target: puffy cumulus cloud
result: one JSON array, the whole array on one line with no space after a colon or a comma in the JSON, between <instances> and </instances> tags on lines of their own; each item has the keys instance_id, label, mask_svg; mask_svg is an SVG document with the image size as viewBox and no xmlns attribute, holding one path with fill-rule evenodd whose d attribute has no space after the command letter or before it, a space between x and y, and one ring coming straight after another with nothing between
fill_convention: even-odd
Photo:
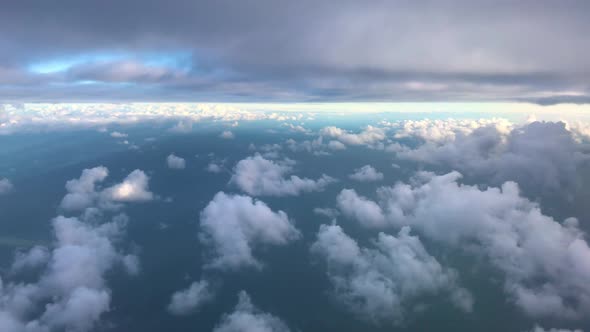
<instances>
[{"instance_id":1,"label":"puffy cumulus cloud","mask_svg":"<svg viewBox=\"0 0 590 332\"><path fill-rule=\"evenodd\" d=\"M249 296L244 290L239 293L239 299L234 311L230 314L225 314L222 318L220 323L214 328L213 332L239 332L246 331L269 332L289 332L290 330L286 324L279 318L271 314L262 311L253 305Z\"/></svg>"},{"instance_id":2,"label":"puffy cumulus cloud","mask_svg":"<svg viewBox=\"0 0 590 332\"><path fill-rule=\"evenodd\" d=\"M354 239L345 234L339 225L322 225L317 235L317 240L311 247L312 252L327 262L328 275L334 287L335 296L350 310L361 317L378 324L385 322L401 324L412 307L420 304L420 299L424 297L443 294L462 310L471 311L473 300L470 293L457 285L456 273L452 270L444 267L426 251L418 237L410 235L410 227L403 227L397 236L380 233L372 244L375 248L361 248Z\"/></svg>"},{"instance_id":3,"label":"puffy cumulus cloud","mask_svg":"<svg viewBox=\"0 0 590 332\"><path fill-rule=\"evenodd\" d=\"M293 139L289 139L285 141L285 145L287 149L294 152L298 152L302 151L312 153L317 156L321 156L330 155L330 151L338 150L342 150L341 146L342 147L346 148L346 146L338 141L333 141L338 143L332 144L332 145L324 143L324 139L321 135L317 138L312 140L305 140L298 142Z\"/></svg>"},{"instance_id":4,"label":"puffy cumulus cloud","mask_svg":"<svg viewBox=\"0 0 590 332\"><path fill-rule=\"evenodd\" d=\"M71 331L83 332L92 330L103 314L110 310L111 295L106 283L106 274L117 266L125 266L124 261L133 255L126 255L115 247L124 234L128 220L126 216L118 215L110 222L94 225L84 220L59 216L51 222L56 240L52 248L34 248L16 260L15 265L22 267L31 264L37 265L41 262L46 264L36 282L27 283L0 280L0 327L3 331L26 332Z\"/></svg>"},{"instance_id":5,"label":"puffy cumulus cloud","mask_svg":"<svg viewBox=\"0 0 590 332\"><path fill-rule=\"evenodd\" d=\"M590 122L579 121L563 121L566 125L567 130L571 132L576 142L581 143L586 142L586 143L590 141Z\"/></svg>"},{"instance_id":6,"label":"puffy cumulus cloud","mask_svg":"<svg viewBox=\"0 0 590 332\"><path fill-rule=\"evenodd\" d=\"M44 265L49 259L50 255L49 251L46 247L37 245L25 252L19 251L17 252L13 263L11 267L11 271L17 273L24 270L37 268Z\"/></svg>"},{"instance_id":7,"label":"puffy cumulus cloud","mask_svg":"<svg viewBox=\"0 0 590 332\"><path fill-rule=\"evenodd\" d=\"M116 202L139 202L152 200L154 197L153 193L149 191L148 183L150 178L141 170L137 169L133 171L120 183L108 188L103 192L107 197Z\"/></svg>"},{"instance_id":8,"label":"puffy cumulus cloud","mask_svg":"<svg viewBox=\"0 0 590 332\"><path fill-rule=\"evenodd\" d=\"M202 243L210 247L212 256L209 265L214 268L233 270L244 267L262 268L262 263L254 256L253 252L256 248L264 246L276 246L285 245L300 238L300 233L289 219L286 213L282 211L273 211L262 201L255 200L248 196L236 195L229 195L219 191L200 214L200 239Z\"/></svg>"},{"instance_id":9,"label":"puffy cumulus cloud","mask_svg":"<svg viewBox=\"0 0 590 332\"><path fill-rule=\"evenodd\" d=\"M533 329L528 332L584 332L580 329L571 330L569 329L564 329L554 328L546 329L540 326L536 325Z\"/></svg>"},{"instance_id":10,"label":"puffy cumulus cloud","mask_svg":"<svg viewBox=\"0 0 590 332\"><path fill-rule=\"evenodd\" d=\"M319 179L315 180L307 178L301 178L295 175L285 177L293 171L292 165L295 163L292 160L276 161L266 159L257 153L255 156L244 159L238 162L234 169L234 173L230 181L243 191L251 195L260 196L296 196L303 192L322 191L327 185L336 181L335 179L324 174Z\"/></svg>"},{"instance_id":11,"label":"puffy cumulus cloud","mask_svg":"<svg viewBox=\"0 0 590 332\"><path fill-rule=\"evenodd\" d=\"M9 179L5 178L0 178L0 195L6 194L13 190L14 187L12 183Z\"/></svg>"},{"instance_id":12,"label":"puffy cumulus cloud","mask_svg":"<svg viewBox=\"0 0 590 332\"><path fill-rule=\"evenodd\" d=\"M425 237L452 248L484 257L498 271L504 275L504 289L511 301L528 315L538 317L555 316L565 318L577 318L587 316L590 311L590 286L584 280L590 279L590 250L576 219L570 218L560 223L551 217L543 214L539 205L521 196L517 183L507 181L500 188L492 187L485 189L459 183L460 173L454 172L439 176L429 173L419 173L410 184L399 183L391 187L382 187L377 190L378 201L374 202L351 191L343 191L339 196L345 196L348 205L339 204L341 211L347 216L358 220L361 224L378 228L410 226ZM360 206L359 211L355 211L348 206Z\"/></svg>"},{"instance_id":13,"label":"puffy cumulus cloud","mask_svg":"<svg viewBox=\"0 0 590 332\"><path fill-rule=\"evenodd\" d=\"M66 184L67 193L62 200L59 207L67 211L80 211L90 207L97 206L103 208L111 208L116 207L117 202L124 202L147 201L153 199L154 195L149 191L148 184L149 178L142 170L135 170L128 175L122 182L105 189L99 190L98 185L106 179L109 173L107 168L103 166L100 166L83 170L80 178L69 180Z\"/></svg>"},{"instance_id":14,"label":"puffy cumulus cloud","mask_svg":"<svg viewBox=\"0 0 590 332\"><path fill-rule=\"evenodd\" d=\"M382 180L384 177L383 173L378 171L370 165L365 165L360 168L355 169L353 174L349 175L349 179L350 178L356 181L363 182L369 182Z\"/></svg>"},{"instance_id":15,"label":"puffy cumulus cloud","mask_svg":"<svg viewBox=\"0 0 590 332\"><path fill-rule=\"evenodd\" d=\"M168 168L173 169L183 169L186 167L186 163L185 159L177 156L172 153L173 154L168 155L166 159L166 161Z\"/></svg>"},{"instance_id":16,"label":"puffy cumulus cloud","mask_svg":"<svg viewBox=\"0 0 590 332\"><path fill-rule=\"evenodd\" d=\"M175 292L172 296L171 301L167 308L169 312L175 315L186 315L194 312L198 310L200 306L213 299L214 294L208 281L203 280L194 282L186 289Z\"/></svg>"},{"instance_id":17,"label":"puffy cumulus cloud","mask_svg":"<svg viewBox=\"0 0 590 332\"><path fill-rule=\"evenodd\" d=\"M235 136L233 132L232 131L226 130L227 131L223 131L220 135L221 138L226 139L233 139Z\"/></svg>"},{"instance_id":18,"label":"puffy cumulus cloud","mask_svg":"<svg viewBox=\"0 0 590 332\"><path fill-rule=\"evenodd\" d=\"M223 170L223 165L214 162L210 162L206 168L206 172L207 171L211 173L221 173Z\"/></svg>"},{"instance_id":19,"label":"puffy cumulus cloud","mask_svg":"<svg viewBox=\"0 0 590 332\"><path fill-rule=\"evenodd\" d=\"M388 222L381 207L377 203L366 198L358 195L354 189L343 189L338 195L336 199L338 208L344 215L355 219L365 226L373 228L382 228L388 226Z\"/></svg>"},{"instance_id":20,"label":"puffy cumulus cloud","mask_svg":"<svg viewBox=\"0 0 590 332\"><path fill-rule=\"evenodd\" d=\"M589 159L582 152L563 122L533 122L523 126L513 127L494 123L477 127L466 134L462 132L451 134L450 138L439 139L437 134L435 140L428 140L428 134L418 133L425 136L426 142L414 149L406 149L397 153L399 158L456 169L470 176L488 178L491 184L498 184L510 180L518 182L526 192L537 195L557 193L574 188L577 167L581 161ZM431 124L435 127L440 125L444 131L444 121Z\"/></svg>"},{"instance_id":21,"label":"puffy cumulus cloud","mask_svg":"<svg viewBox=\"0 0 590 332\"><path fill-rule=\"evenodd\" d=\"M96 189L97 184L105 180L108 175L108 169L103 166L100 166L89 169L84 169L81 174L80 178L67 181L65 186L68 193L64 197L61 202L60 207L66 210L82 210L95 204L96 200L100 197L100 193Z\"/></svg>"},{"instance_id":22,"label":"puffy cumulus cloud","mask_svg":"<svg viewBox=\"0 0 590 332\"><path fill-rule=\"evenodd\" d=\"M348 145L372 145L387 138L384 129L368 125L364 130L357 134L351 133L347 131L337 127L331 126L320 129L320 134L324 136L333 138L342 143Z\"/></svg>"},{"instance_id":23,"label":"puffy cumulus cloud","mask_svg":"<svg viewBox=\"0 0 590 332\"><path fill-rule=\"evenodd\" d=\"M498 118L473 120L469 119L450 119L441 120L432 120L428 119L418 120L410 120L393 123L384 123L396 129L394 136L396 138L417 138L425 142L434 142L441 143L453 141L460 137L467 135L480 128L491 126L496 128L500 133L507 134L511 131L514 126L511 122L505 119Z\"/></svg>"}]
</instances>

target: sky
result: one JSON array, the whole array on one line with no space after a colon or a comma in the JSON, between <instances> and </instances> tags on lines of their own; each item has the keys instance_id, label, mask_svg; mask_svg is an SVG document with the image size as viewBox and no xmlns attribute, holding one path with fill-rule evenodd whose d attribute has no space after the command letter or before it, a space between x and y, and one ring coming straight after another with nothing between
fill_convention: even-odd
<instances>
[{"instance_id":1,"label":"sky","mask_svg":"<svg viewBox=\"0 0 590 332\"><path fill-rule=\"evenodd\" d=\"M0 102L106 102L120 101L279 102L525 102L544 105L563 103L583 104L590 100L590 88L587 78L590 73L590 41L585 32L590 30L588 18L590 3L582 0L548 1L372 1L370 5L356 1L190 1L186 0L156 1L151 0L59 1L3 0L0 16Z\"/></svg>"},{"instance_id":2,"label":"sky","mask_svg":"<svg viewBox=\"0 0 590 332\"><path fill-rule=\"evenodd\" d=\"M215 332L370 331L590 332L590 37L590 1L582 0L439 0L409 1L157 0L0 0L0 332L110 332L211 331Z\"/></svg>"}]
</instances>

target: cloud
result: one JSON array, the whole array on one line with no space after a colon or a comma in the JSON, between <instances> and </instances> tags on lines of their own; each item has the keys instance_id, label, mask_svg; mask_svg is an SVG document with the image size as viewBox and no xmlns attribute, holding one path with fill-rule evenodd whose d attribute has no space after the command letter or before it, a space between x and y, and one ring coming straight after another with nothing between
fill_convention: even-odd
<instances>
[{"instance_id":1,"label":"cloud","mask_svg":"<svg viewBox=\"0 0 590 332\"><path fill-rule=\"evenodd\" d=\"M186 133L192 130L193 123L201 121L221 121L228 122L270 119L272 114L262 111L248 110L227 104L170 103L82 103L78 104L72 103L30 103L18 105L0 104L0 134L11 134L17 132L56 130L61 130L69 128L103 127L110 124L132 124L140 122L150 122L175 121L178 123L169 130L175 133Z\"/></svg>"},{"instance_id":2,"label":"cloud","mask_svg":"<svg viewBox=\"0 0 590 332\"><path fill-rule=\"evenodd\" d=\"M360 168L356 169L353 174L349 175L349 179L350 178L356 181L363 182L369 182L378 181L382 180L384 176L383 173L377 171L376 169L369 165L365 165Z\"/></svg>"},{"instance_id":3,"label":"cloud","mask_svg":"<svg viewBox=\"0 0 590 332\"><path fill-rule=\"evenodd\" d=\"M0 327L17 332L42 332L58 330L86 332L93 329L102 315L110 310L111 295L105 280L107 273L117 266L124 266L124 260L130 256L123 253L114 246L124 234L128 220L126 216L120 215L107 222L96 226L77 218L56 217L51 223L56 240L52 248L35 247L25 254L17 258L13 266L19 266L17 270L31 264L38 266L42 262L45 266L36 282L26 283L0 280Z\"/></svg>"},{"instance_id":4,"label":"cloud","mask_svg":"<svg viewBox=\"0 0 590 332\"><path fill-rule=\"evenodd\" d=\"M149 177L141 170L136 169L129 174L120 184L117 184L104 190L103 194L111 200L117 202L139 202L152 200L154 197L153 193L149 191L148 185Z\"/></svg>"},{"instance_id":5,"label":"cloud","mask_svg":"<svg viewBox=\"0 0 590 332\"><path fill-rule=\"evenodd\" d=\"M590 6L581 0L559 4L547 0L490 6L465 0L432 4L381 2L365 6L355 2L347 2L336 7L329 1L321 1L313 12L293 18L292 12L304 12L310 1L299 2L287 8L272 2L257 5L174 1L167 5L142 6L140 0L127 0L118 6L116 15L107 4L81 4L74 1L56 6L43 5L31 10L26 4L16 3L0 16L4 30L15 31L0 42L0 76L5 86L3 97L19 100L56 100L63 99L92 100L114 96L122 100L196 100L200 99L233 100L389 101L460 100L478 101L501 100L531 100L545 103L563 101L583 102L588 99L588 87L585 82L590 63L584 56L589 48L584 32L589 26L584 15ZM437 41L425 43L423 39L433 35L438 35ZM44 21L46 16L55 17L50 22ZM517 14L523 12L530 14L523 18ZM110 25L99 24L109 19ZM232 39L230 44L218 42Z\"/></svg>"},{"instance_id":6,"label":"cloud","mask_svg":"<svg viewBox=\"0 0 590 332\"><path fill-rule=\"evenodd\" d=\"M223 170L223 165L218 164L214 162L210 162L212 163L209 163L206 169L208 172L213 173L221 173Z\"/></svg>"},{"instance_id":7,"label":"cloud","mask_svg":"<svg viewBox=\"0 0 590 332\"><path fill-rule=\"evenodd\" d=\"M507 181L500 188L492 187L486 189L458 183L461 174L454 172L439 176L421 171L409 184L399 183L392 187L384 187L377 189L378 202L359 196L351 190L341 192L338 199L340 208L344 215L358 220L362 225L378 228L410 226L424 238L431 239L445 246L483 257L499 272L504 276L504 289L512 303L524 311L527 315L535 317L556 317L573 319L583 317L590 312L590 286L580 281L590 279L590 250L576 219L568 218L561 223L543 213L539 205L521 196L517 183ZM359 207L356 211L352 207Z\"/></svg>"},{"instance_id":8,"label":"cloud","mask_svg":"<svg viewBox=\"0 0 590 332\"><path fill-rule=\"evenodd\" d=\"M110 133L110 136L116 138L124 138L129 136L127 134L116 131L114 131Z\"/></svg>"},{"instance_id":9,"label":"cloud","mask_svg":"<svg viewBox=\"0 0 590 332\"><path fill-rule=\"evenodd\" d=\"M50 254L47 248L43 246L37 245L25 252L19 251L17 252L11 268L11 272L17 273L24 270L30 269L34 269L42 266L48 262Z\"/></svg>"},{"instance_id":10,"label":"cloud","mask_svg":"<svg viewBox=\"0 0 590 332\"><path fill-rule=\"evenodd\" d=\"M252 157L249 157L238 162L234 169L234 173L230 181L243 191L251 195L260 196L296 196L303 192L322 191L327 185L336 181L335 179L323 174L319 179L315 180L307 178L301 178L295 175L287 176L292 170L293 161L289 160L279 161L268 160L258 154Z\"/></svg>"},{"instance_id":11,"label":"cloud","mask_svg":"<svg viewBox=\"0 0 590 332\"><path fill-rule=\"evenodd\" d=\"M537 325L529 332L584 332L580 329L571 330L569 329L556 329L558 328L545 329Z\"/></svg>"},{"instance_id":12,"label":"cloud","mask_svg":"<svg viewBox=\"0 0 590 332\"><path fill-rule=\"evenodd\" d=\"M200 214L200 239L202 243L210 248L212 256L209 265L214 268L233 270L245 267L261 268L262 264L254 255L254 250L261 247L285 245L300 238L300 233L284 211L273 212L263 201L255 200L248 196L236 195L229 195L219 191Z\"/></svg>"},{"instance_id":13,"label":"cloud","mask_svg":"<svg viewBox=\"0 0 590 332\"><path fill-rule=\"evenodd\" d=\"M13 190L14 187L12 183L9 179L5 178L0 178L0 195L6 194Z\"/></svg>"},{"instance_id":14,"label":"cloud","mask_svg":"<svg viewBox=\"0 0 590 332\"><path fill-rule=\"evenodd\" d=\"M186 163L185 159L177 156L172 153L173 154L168 155L166 159L167 164L168 168L173 169L183 169L186 167Z\"/></svg>"},{"instance_id":15,"label":"cloud","mask_svg":"<svg viewBox=\"0 0 590 332\"><path fill-rule=\"evenodd\" d=\"M496 185L508 180L517 181L527 193L534 195L562 194L576 188L576 170L579 162L588 158L582 155L571 134L562 122L533 122L520 127L512 128L495 124L484 125L473 129L466 134L452 132L443 137L444 127L437 132L435 141L429 140L430 134L421 133L426 140L423 145L396 153L399 158L435 165L439 165L458 170L470 176L489 179L489 183ZM443 126L444 122L437 122L433 126Z\"/></svg>"},{"instance_id":16,"label":"cloud","mask_svg":"<svg viewBox=\"0 0 590 332\"><path fill-rule=\"evenodd\" d=\"M388 223L381 207L376 203L366 198L359 196L354 189L343 189L338 195L336 199L338 208L344 215L359 221L362 224L367 227L374 228L382 228L388 226Z\"/></svg>"},{"instance_id":17,"label":"cloud","mask_svg":"<svg viewBox=\"0 0 590 332\"><path fill-rule=\"evenodd\" d=\"M223 131L220 135L221 138L226 139L232 139L236 136L231 131L227 130L225 131Z\"/></svg>"},{"instance_id":18,"label":"cloud","mask_svg":"<svg viewBox=\"0 0 590 332\"><path fill-rule=\"evenodd\" d=\"M335 209L329 208L314 208L313 211L315 214L325 216L332 219L337 218L335 217L339 216L339 211Z\"/></svg>"},{"instance_id":19,"label":"cloud","mask_svg":"<svg viewBox=\"0 0 590 332\"><path fill-rule=\"evenodd\" d=\"M288 327L280 318L276 317L269 313L263 312L253 305L249 296L244 290L239 293L239 299L234 311L230 314L225 314L222 318L221 322L214 328L213 332L234 332L249 331L272 332L287 332L291 331Z\"/></svg>"},{"instance_id":20,"label":"cloud","mask_svg":"<svg viewBox=\"0 0 590 332\"><path fill-rule=\"evenodd\" d=\"M360 248L356 241L345 234L339 225L321 225L315 242L311 247L311 251L327 263L328 275L333 285L335 296L352 312L376 324L387 322L402 324L407 314L412 311L412 307L419 304L419 299L424 296L445 293L457 307L466 311L471 311L473 300L469 292L457 285L456 272L443 266L425 250L418 237L410 235L410 227L403 227L396 236L379 233L378 238L372 242L373 248Z\"/></svg>"},{"instance_id":21,"label":"cloud","mask_svg":"<svg viewBox=\"0 0 590 332\"><path fill-rule=\"evenodd\" d=\"M171 301L167 308L169 312L175 315L186 315L197 311L201 305L213 299L214 294L208 281L204 280L193 282L187 289L181 290L174 293L171 298Z\"/></svg>"},{"instance_id":22,"label":"cloud","mask_svg":"<svg viewBox=\"0 0 590 332\"><path fill-rule=\"evenodd\" d=\"M351 145L371 145L383 140L386 138L385 132L382 128L374 127L369 125L361 132L357 134L350 133L342 129L333 126L325 127L320 130L321 135L329 137L334 138L344 144Z\"/></svg>"},{"instance_id":23,"label":"cloud","mask_svg":"<svg viewBox=\"0 0 590 332\"><path fill-rule=\"evenodd\" d=\"M84 169L79 179L68 180L65 186L68 193L64 197L61 202L60 207L65 210L72 210L70 211L82 210L93 205L100 198L100 194L96 189L97 184L105 180L109 173L107 168L103 166L99 166L91 169Z\"/></svg>"},{"instance_id":24,"label":"cloud","mask_svg":"<svg viewBox=\"0 0 590 332\"><path fill-rule=\"evenodd\" d=\"M79 179L75 179L69 180L66 184L67 193L62 200L60 204L60 208L66 211L80 211L93 206L104 208L116 208L118 202L139 202L152 200L155 196L149 191L148 184L149 179L143 171L139 170L135 170L128 175L122 182L101 190L96 186L106 179L109 173L107 168L103 166L99 166L91 169L84 169Z\"/></svg>"}]
</instances>

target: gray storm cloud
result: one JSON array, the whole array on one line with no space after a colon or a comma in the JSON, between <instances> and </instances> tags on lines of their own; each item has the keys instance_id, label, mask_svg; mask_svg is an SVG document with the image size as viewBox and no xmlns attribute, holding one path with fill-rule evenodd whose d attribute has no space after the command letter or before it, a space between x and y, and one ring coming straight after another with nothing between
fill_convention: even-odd
<instances>
[{"instance_id":1,"label":"gray storm cloud","mask_svg":"<svg viewBox=\"0 0 590 332\"><path fill-rule=\"evenodd\" d=\"M590 70L590 61L586 55L590 49L590 42L583 32L590 28L586 15L590 5L585 1L523 1L515 2L445 1L424 3L400 1L374 1L369 5L352 1L243 1L198 2L181 0L165 2L131 0L121 1L82 2L69 0L56 3L13 1L3 3L0 13L0 98L20 100L61 100L74 90L78 99L99 98L107 90L113 99L187 99L206 96L210 99L281 100L524 100L542 103L572 102L581 103L589 101L589 87L586 78ZM84 55L114 52L124 52L123 59L83 61L61 71L41 74L28 71L29 65ZM163 51L167 53L183 53L185 58L181 66L141 61L141 55ZM122 82L137 83L131 87L110 84ZM80 80L99 84L75 85ZM68 83L64 88L51 82Z\"/></svg>"}]
</instances>

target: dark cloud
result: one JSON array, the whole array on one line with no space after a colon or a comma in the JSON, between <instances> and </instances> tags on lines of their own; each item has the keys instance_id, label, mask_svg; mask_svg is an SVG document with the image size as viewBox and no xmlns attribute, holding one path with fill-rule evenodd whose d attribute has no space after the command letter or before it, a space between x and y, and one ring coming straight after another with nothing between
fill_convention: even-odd
<instances>
[{"instance_id":1,"label":"dark cloud","mask_svg":"<svg viewBox=\"0 0 590 332\"><path fill-rule=\"evenodd\" d=\"M590 28L586 15L590 7L587 1L437 1L418 2L404 1L374 1L370 4L351 1L199 1L177 0L164 2L139 0L87 2L69 0L54 2L9 0L0 5L0 99L11 101L92 99L171 100L404 100L524 100L545 103L561 102L564 96L576 95L576 100L587 101L590 91L586 78L590 71L590 42L584 32ZM119 53L122 58L115 61L99 61L92 59L71 65L61 71L46 74L30 73L31 65L90 55ZM185 55L182 65L176 63L154 64L142 57L153 52L164 56L181 53ZM129 86L112 86L113 82L131 82ZM78 81L94 81L81 87Z\"/></svg>"}]
</instances>

